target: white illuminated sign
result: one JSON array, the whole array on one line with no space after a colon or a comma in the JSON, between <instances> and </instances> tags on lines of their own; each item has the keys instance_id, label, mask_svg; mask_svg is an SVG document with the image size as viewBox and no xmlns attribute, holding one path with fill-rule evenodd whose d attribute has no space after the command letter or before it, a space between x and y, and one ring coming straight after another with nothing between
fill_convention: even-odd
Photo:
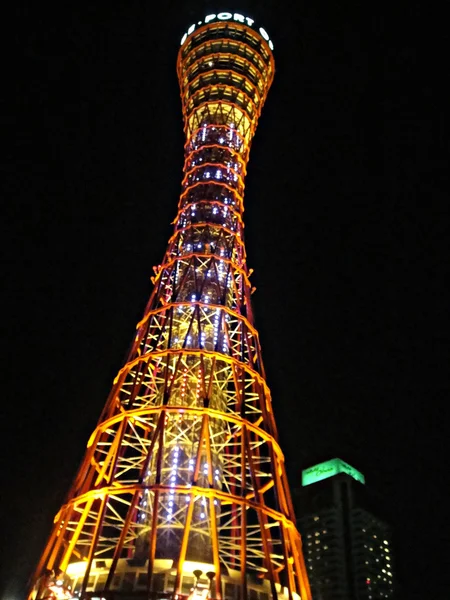
<instances>
[{"instance_id":1,"label":"white illuminated sign","mask_svg":"<svg viewBox=\"0 0 450 600\"><path fill-rule=\"evenodd\" d=\"M253 27L254 20L238 13L225 12L221 12L217 14L210 14L205 17L204 21L200 21L191 25L181 39L181 45L183 45L190 34L194 32L197 27L203 24L207 24L213 21L219 20L220 21L233 21L245 24L252 28L257 29L263 38L268 44L271 50L275 49L270 39L268 34L264 28L260 27L259 28Z\"/></svg>"}]
</instances>

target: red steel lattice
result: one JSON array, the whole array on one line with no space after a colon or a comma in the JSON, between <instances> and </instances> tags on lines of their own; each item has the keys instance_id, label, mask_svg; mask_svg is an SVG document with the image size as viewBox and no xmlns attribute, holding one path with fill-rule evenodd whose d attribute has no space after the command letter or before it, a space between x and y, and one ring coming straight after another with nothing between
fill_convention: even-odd
<instances>
[{"instance_id":1,"label":"red steel lattice","mask_svg":"<svg viewBox=\"0 0 450 600\"><path fill-rule=\"evenodd\" d=\"M243 201L245 173L251 142L274 72L273 55L262 36L244 24L230 21L205 24L187 37L180 50L177 64L186 134L184 176L174 231L162 263L155 269L154 288L126 362L119 373L98 424L87 445L86 455L64 505L55 518L54 527L37 569L30 598L139 598L198 597L262 600L282 598L310 600L310 593L284 466L251 307L251 287L243 237Z\"/></svg>"}]
</instances>

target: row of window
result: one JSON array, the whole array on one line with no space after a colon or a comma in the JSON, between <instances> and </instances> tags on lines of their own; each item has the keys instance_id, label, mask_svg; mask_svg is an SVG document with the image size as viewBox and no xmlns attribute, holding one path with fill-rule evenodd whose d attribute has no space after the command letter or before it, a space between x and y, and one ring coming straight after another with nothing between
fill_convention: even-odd
<instances>
[{"instance_id":1,"label":"row of window","mask_svg":"<svg viewBox=\"0 0 450 600\"><path fill-rule=\"evenodd\" d=\"M207 85L216 84L224 84L244 91L252 99L255 104L259 104L264 89L262 81L259 80L257 73L252 73L252 69L223 57L213 60L206 60L191 74L196 76L191 78L185 82L185 99L194 93L199 89Z\"/></svg>"},{"instance_id":2,"label":"row of window","mask_svg":"<svg viewBox=\"0 0 450 600\"><path fill-rule=\"evenodd\" d=\"M127 571L123 573L116 573L113 578L110 588L113 590L129 591L146 589L148 585L148 575L147 571L137 572L131 571ZM165 573L154 573L152 580L152 591L156 593L162 593L173 590L175 583L175 576ZM107 572L89 576L86 591L90 592L103 590L108 577ZM223 596L224 600L237 600L240 596L240 585L226 581L223 586ZM248 600L269 600L269 594L261 590L252 587L248 587ZM195 583L195 578L191 576L183 576L181 583L181 593L186 595L190 593ZM83 577L74 580L73 585L74 593L77 594L81 588L83 581ZM201 587L209 587L209 583L206 579Z\"/></svg>"},{"instance_id":3,"label":"row of window","mask_svg":"<svg viewBox=\"0 0 450 600\"><path fill-rule=\"evenodd\" d=\"M234 40L240 44L248 45L251 48L256 49L268 66L271 61L271 57L267 51L263 42L259 36L255 33L251 32L248 28L244 28L233 22L219 22L210 25L207 29L200 30L192 36L189 42L182 48L182 56L186 57L192 49L196 48L201 45L206 41L214 40Z\"/></svg>"},{"instance_id":4,"label":"row of window","mask_svg":"<svg viewBox=\"0 0 450 600\"><path fill-rule=\"evenodd\" d=\"M263 80L266 81L271 73L271 67L263 59L257 50L246 45L237 42L231 39L221 39L217 40L209 40L192 50L185 58L183 62L183 71L184 75L188 75L191 67L200 59L205 58L209 60L212 56L219 54L230 54L240 57L246 61L252 63L260 73Z\"/></svg>"}]
</instances>

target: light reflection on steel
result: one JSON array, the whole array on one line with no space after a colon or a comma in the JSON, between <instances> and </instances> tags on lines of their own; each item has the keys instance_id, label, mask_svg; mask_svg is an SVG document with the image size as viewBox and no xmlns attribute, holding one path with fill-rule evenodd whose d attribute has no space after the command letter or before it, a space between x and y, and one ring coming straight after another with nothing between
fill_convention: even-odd
<instances>
[{"instance_id":1,"label":"light reflection on steel","mask_svg":"<svg viewBox=\"0 0 450 600\"><path fill-rule=\"evenodd\" d=\"M154 288L125 364L119 372L96 429L89 440L86 455L63 507L56 516L53 531L37 568L31 599L54 598L57 579L59 596L115 598L221 597L228 584L237 598L311 598L285 470L284 459L278 441L269 388L266 383L258 335L253 323L250 277L243 238L243 195L250 145L274 72L273 56L263 37L242 23L218 21L199 28L181 46L177 65L186 134L184 177L174 230L162 263L155 269Z\"/></svg>"}]
</instances>

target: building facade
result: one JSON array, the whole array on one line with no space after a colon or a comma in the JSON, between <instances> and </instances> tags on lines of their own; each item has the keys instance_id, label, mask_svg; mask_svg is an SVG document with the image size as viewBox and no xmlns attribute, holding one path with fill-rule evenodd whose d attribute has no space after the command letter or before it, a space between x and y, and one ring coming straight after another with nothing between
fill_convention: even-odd
<instances>
[{"instance_id":1,"label":"building facade","mask_svg":"<svg viewBox=\"0 0 450 600\"><path fill-rule=\"evenodd\" d=\"M272 408L271 394L266 382L258 335L253 323L251 273L247 266L243 230L243 196L250 146L274 74L273 45L265 29L239 13L214 13L191 25L183 37L177 63L186 138L184 172L174 230L161 264L154 268L154 288L125 363L117 375L100 419L88 442L85 457L65 502L54 519L54 526L33 580L30 600L54 599L211 598L231 600L310 600L309 586Z\"/></svg>"},{"instance_id":2,"label":"building facade","mask_svg":"<svg viewBox=\"0 0 450 600\"><path fill-rule=\"evenodd\" d=\"M395 587L391 532L386 523L375 515L365 489L365 478L361 473L340 459L334 459L305 470L302 474L302 488L296 491L295 498L298 514L303 515L297 520L304 544L304 552L313 600L376 600L393 598Z\"/></svg>"}]
</instances>

